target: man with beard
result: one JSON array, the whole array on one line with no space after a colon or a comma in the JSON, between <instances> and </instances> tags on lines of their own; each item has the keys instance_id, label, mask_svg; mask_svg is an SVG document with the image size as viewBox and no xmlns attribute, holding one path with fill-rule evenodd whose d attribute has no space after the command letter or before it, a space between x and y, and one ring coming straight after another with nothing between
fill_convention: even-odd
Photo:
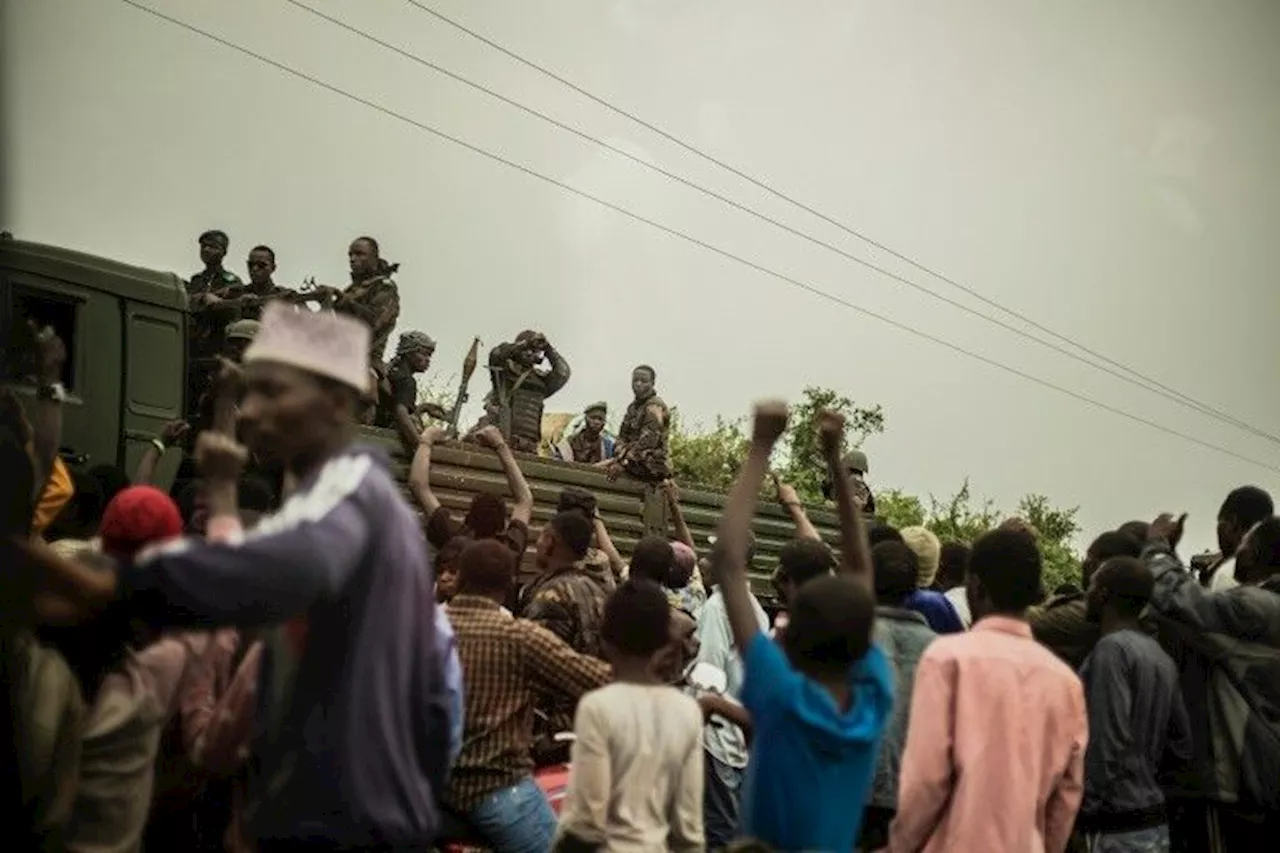
<instances>
[{"instance_id":1,"label":"man with beard","mask_svg":"<svg viewBox=\"0 0 1280 853\"><path fill-rule=\"evenodd\" d=\"M489 368L493 385L492 399L504 437L514 450L536 454L541 440L542 418L545 400L559 391L569 380L571 373L569 364L539 331L527 330L520 332L514 342L499 344L490 351ZM541 371L538 367L545 358L550 364L550 369Z\"/></svg>"},{"instance_id":2,"label":"man with beard","mask_svg":"<svg viewBox=\"0 0 1280 853\"><path fill-rule=\"evenodd\" d=\"M615 440L605 432L607 416L607 403L597 402L587 407L583 412L584 420L582 427L568 439L560 443L555 449L562 460L588 464L597 464L613 458L615 449Z\"/></svg>"},{"instance_id":3,"label":"man with beard","mask_svg":"<svg viewBox=\"0 0 1280 853\"><path fill-rule=\"evenodd\" d=\"M433 605L433 571L417 516L404 501L380 451L352 442L355 413L368 379L369 331L351 318L272 304L265 311L260 331L245 356L245 388L239 415L253 449L285 468L297 484L288 503L249 532L218 543L182 539L122 561L118 569L98 570L59 560L38 543L5 542L0 556L9 572L26 572L35 593L58 599L64 621L93 619L141 622L156 630L192 626L274 626L265 642L247 823L260 851L323 849L428 850L440 824L438 800L446 780L457 707L449 672L458 668L448 621ZM207 434L196 447L207 479L211 525L236 513L236 478L246 451L224 436Z\"/></svg>"},{"instance_id":4,"label":"man with beard","mask_svg":"<svg viewBox=\"0 0 1280 853\"><path fill-rule=\"evenodd\" d=\"M668 449L668 432L670 424L670 412L664 401L657 396L655 388L656 374L653 368L647 365L640 365L633 370L632 377L633 401L629 405L620 426L615 458L604 463L611 480L623 473L647 483L659 483L671 477Z\"/></svg>"}]
</instances>

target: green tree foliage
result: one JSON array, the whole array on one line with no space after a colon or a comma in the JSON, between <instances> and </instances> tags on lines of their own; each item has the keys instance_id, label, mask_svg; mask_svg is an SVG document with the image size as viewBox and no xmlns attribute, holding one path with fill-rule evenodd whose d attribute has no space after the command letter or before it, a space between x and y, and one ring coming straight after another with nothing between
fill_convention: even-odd
<instances>
[{"instance_id":1,"label":"green tree foliage","mask_svg":"<svg viewBox=\"0 0 1280 853\"><path fill-rule=\"evenodd\" d=\"M1075 508L1065 509L1054 506L1046 495L1032 494L1022 498L1014 514L1002 512L991 500L974 498L968 479L949 498L940 499L930 494L926 500L898 489L878 488L875 492L878 517L897 528L924 525L942 540L970 543L1011 516L1021 518L1035 530L1044 560L1044 583L1048 592L1065 582L1079 583L1079 560L1072 547L1072 538L1080 531ZM820 487L827 474L816 440L815 420L819 412L827 407L843 413L849 426L846 450L861 446L867 438L885 431L885 417L881 406L859 407L849 398L830 389L808 387L799 403L793 406L791 423L775 455L775 469L780 478L794 486L802 500L814 506L825 503ZM669 442L675 479L686 487L699 487L722 493L726 492L738 474L748 446L745 419L727 420L718 417L711 428L690 427L674 412Z\"/></svg>"}]
</instances>

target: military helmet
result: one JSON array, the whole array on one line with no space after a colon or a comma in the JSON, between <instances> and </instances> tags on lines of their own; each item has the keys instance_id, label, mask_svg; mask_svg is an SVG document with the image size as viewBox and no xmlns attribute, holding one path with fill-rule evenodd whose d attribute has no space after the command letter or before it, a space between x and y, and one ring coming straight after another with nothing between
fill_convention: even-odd
<instances>
[{"instance_id":1,"label":"military helmet","mask_svg":"<svg viewBox=\"0 0 1280 853\"><path fill-rule=\"evenodd\" d=\"M396 355L403 355L416 352L434 352L436 345L435 341L422 331L410 331L402 334L397 344Z\"/></svg>"},{"instance_id":2,"label":"military helmet","mask_svg":"<svg viewBox=\"0 0 1280 853\"><path fill-rule=\"evenodd\" d=\"M843 467L846 471L852 471L864 474L869 473L868 459L864 451L858 450L852 450L843 457L842 463Z\"/></svg>"}]
</instances>

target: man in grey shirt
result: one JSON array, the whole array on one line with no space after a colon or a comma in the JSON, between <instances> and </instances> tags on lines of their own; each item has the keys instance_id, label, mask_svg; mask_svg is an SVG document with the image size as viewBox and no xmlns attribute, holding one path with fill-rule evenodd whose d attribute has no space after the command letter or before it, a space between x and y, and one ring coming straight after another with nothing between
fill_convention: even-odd
<instances>
[{"instance_id":1,"label":"man in grey shirt","mask_svg":"<svg viewBox=\"0 0 1280 853\"><path fill-rule=\"evenodd\" d=\"M1149 568L1138 558L1118 557L1106 561L1092 576L1087 596L1087 617L1100 626L1101 636L1081 668L1089 719L1089 740L1085 760L1085 789L1076 829L1090 838L1090 849L1107 853L1124 853L1170 849L1162 774L1190 760L1192 747L1190 726L1174 662L1139 625L1139 616L1151 598L1154 582Z\"/></svg>"}]
</instances>

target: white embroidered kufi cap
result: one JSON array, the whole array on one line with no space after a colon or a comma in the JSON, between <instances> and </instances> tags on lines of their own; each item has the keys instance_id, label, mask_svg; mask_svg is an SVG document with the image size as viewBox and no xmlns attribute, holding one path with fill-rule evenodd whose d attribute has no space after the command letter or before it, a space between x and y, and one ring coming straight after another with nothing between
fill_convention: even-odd
<instances>
[{"instance_id":1,"label":"white embroidered kufi cap","mask_svg":"<svg viewBox=\"0 0 1280 853\"><path fill-rule=\"evenodd\" d=\"M277 362L338 381L364 394L369 386L369 355L371 336L368 326L356 318L341 314L296 310L291 306L278 301L268 303L263 311L260 329L245 352L243 359L245 364L261 361Z\"/></svg>"}]
</instances>

